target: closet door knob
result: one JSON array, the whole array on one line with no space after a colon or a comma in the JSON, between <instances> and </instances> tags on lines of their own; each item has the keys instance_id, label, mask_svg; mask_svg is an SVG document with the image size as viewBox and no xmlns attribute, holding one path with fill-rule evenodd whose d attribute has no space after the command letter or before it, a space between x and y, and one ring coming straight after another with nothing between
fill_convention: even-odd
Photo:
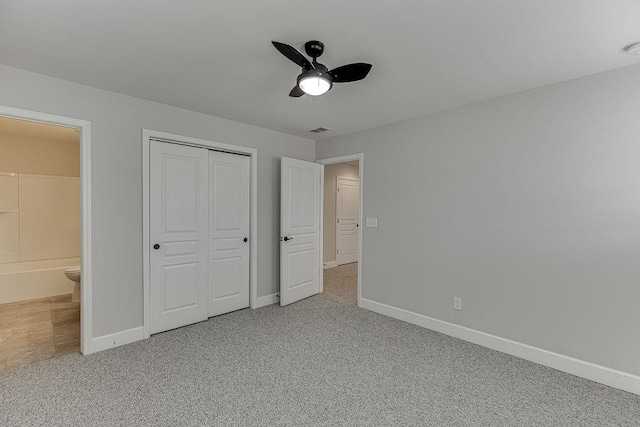
<instances>
[{"instance_id":1,"label":"closet door knob","mask_svg":"<svg viewBox=\"0 0 640 427\"><path fill-rule=\"evenodd\" d=\"M156 243L156 244L153 245L153 249L158 250L160 247L160 245Z\"/></svg>"},{"instance_id":2,"label":"closet door knob","mask_svg":"<svg viewBox=\"0 0 640 427\"><path fill-rule=\"evenodd\" d=\"M293 240L293 238L290 238L286 236L285 235L284 240L285 242L291 240Z\"/></svg>"},{"instance_id":3,"label":"closet door knob","mask_svg":"<svg viewBox=\"0 0 640 427\"><path fill-rule=\"evenodd\" d=\"M245 243L248 241L248 238L245 237L243 240Z\"/></svg>"}]
</instances>

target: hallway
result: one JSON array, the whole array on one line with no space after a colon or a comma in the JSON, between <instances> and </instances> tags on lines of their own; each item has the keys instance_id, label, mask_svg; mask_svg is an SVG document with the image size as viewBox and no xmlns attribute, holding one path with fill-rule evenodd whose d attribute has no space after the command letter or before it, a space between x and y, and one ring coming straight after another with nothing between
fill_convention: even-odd
<instances>
[{"instance_id":1,"label":"hallway","mask_svg":"<svg viewBox=\"0 0 640 427\"><path fill-rule=\"evenodd\" d=\"M357 286L358 262L347 264L324 270L323 289L325 294L332 300L344 304L357 306Z\"/></svg>"}]
</instances>

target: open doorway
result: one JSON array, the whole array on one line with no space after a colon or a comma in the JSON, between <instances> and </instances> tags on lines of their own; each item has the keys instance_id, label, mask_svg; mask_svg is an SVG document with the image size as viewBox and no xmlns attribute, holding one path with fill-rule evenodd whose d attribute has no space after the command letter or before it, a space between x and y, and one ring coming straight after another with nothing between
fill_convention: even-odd
<instances>
[{"instance_id":1,"label":"open doorway","mask_svg":"<svg viewBox=\"0 0 640 427\"><path fill-rule=\"evenodd\" d=\"M89 170L90 124L86 121L0 106L0 371L71 353L89 353L91 296L90 263L90 196Z\"/></svg>"},{"instance_id":2,"label":"open doorway","mask_svg":"<svg viewBox=\"0 0 640 427\"><path fill-rule=\"evenodd\" d=\"M80 351L80 303L81 239L80 178L80 137L78 129L4 117L0 117L0 320L0 335L3 347L1 364L6 369L57 356Z\"/></svg>"},{"instance_id":3,"label":"open doorway","mask_svg":"<svg viewBox=\"0 0 640 427\"><path fill-rule=\"evenodd\" d=\"M361 260L362 180L362 154L319 160L317 162L325 165L324 170L323 229L323 292L331 298L348 305L359 305L360 295Z\"/></svg>"}]
</instances>

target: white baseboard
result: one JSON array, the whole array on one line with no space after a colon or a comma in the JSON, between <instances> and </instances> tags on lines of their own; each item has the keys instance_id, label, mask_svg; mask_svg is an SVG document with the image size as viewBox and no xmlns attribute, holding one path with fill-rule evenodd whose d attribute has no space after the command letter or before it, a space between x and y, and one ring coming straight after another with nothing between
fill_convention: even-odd
<instances>
[{"instance_id":1,"label":"white baseboard","mask_svg":"<svg viewBox=\"0 0 640 427\"><path fill-rule=\"evenodd\" d=\"M370 300L362 298L359 307L366 309L460 339L527 360L580 377L635 394L640 395L640 377L635 375L602 366L507 339L405 310Z\"/></svg>"},{"instance_id":2,"label":"white baseboard","mask_svg":"<svg viewBox=\"0 0 640 427\"><path fill-rule=\"evenodd\" d=\"M90 351L92 353L127 344L143 339L143 328L142 326L134 328L119 332L98 337L92 339Z\"/></svg>"},{"instance_id":3,"label":"white baseboard","mask_svg":"<svg viewBox=\"0 0 640 427\"><path fill-rule=\"evenodd\" d=\"M280 294L276 293L273 293L275 294L265 295L267 296L258 297L256 303L252 308L256 309L262 307L270 305L277 303L279 303L280 299L278 295Z\"/></svg>"},{"instance_id":4,"label":"white baseboard","mask_svg":"<svg viewBox=\"0 0 640 427\"><path fill-rule=\"evenodd\" d=\"M327 269L336 267L337 265L337 261L328 261L323 263L323 269Z\"/></svg>"}]
</instances>

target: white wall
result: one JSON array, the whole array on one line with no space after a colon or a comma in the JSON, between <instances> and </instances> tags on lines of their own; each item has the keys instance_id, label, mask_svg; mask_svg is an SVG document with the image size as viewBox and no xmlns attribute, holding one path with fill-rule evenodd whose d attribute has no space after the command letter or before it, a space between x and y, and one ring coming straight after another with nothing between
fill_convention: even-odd
<instances>
[{"instance_id":1,"label":"white wall","mask_svg":"<svg viewBox=\"0 0 640 427\"><path fill-rule=\"evenodd\" d=\"M359 152L364 152L364 217L378 217L378 229L363 228L363 298L380 302L633 374L640 375L640 309L640 125L640 65L461 107L432 115L317 142L317 159ZM452 310L452 296L463 297L463 312Z\"/></svg>"},{"instance_id":2,"label":"white wall","mask_svg":"<svg viewBox=\"0 0 640 427\"><path fill-rule=\"evenodd\" d=\"M19 181L20 194L19 215L19 262L50 259L69 258L77 258L81 256L80 179L75 177L62 177L46 175L32 175L20 174Z\"/></svg>"},{"instance_id":3,"label":"white wall","mask_svg":"<svg viewBox=\"0 0 640 427\"><path fill-rule=\"evenodd\" d=\"M336 199L337 177L343 177L359 179L359 170L358 166L349 163L325 164L324 173L324 196L323 229L323 262L330 262L336 260Z\"/></svg>"},{"instance_id":4,"label":"white wall","mask_svg":"<svg viewBox=\"0 0 640 427\"><path fill-rule=\"evenodd\" d=\"M142 172L141 141L143 128L251 147L258 149L258 254L258 295L262 296L277 292L279 288L279 156L285 156L314 161L315 147L314 141L114 93L56 79L5 66L0 66L0 104L7 106L92 121L92 152L93 300L93 336L96 337L142 326ZM212 98L209 102L224 102Z\"/></svg>"},{"instance_id":5,"label":"white wall","mask_svg":"<svg viewBox=\"0 0 640 427\"><path fill-rule=\"evenodd\" d=\"M68 258L72 264L65 264L69 267L77 265L80 254L80 191L79 178L62 176L20 174L0 172L0 269L19 270L31 269L27 264L36 261ZM7 302L3 290L0 286L0 300ZM36 298L50 296L31 293ZM55 267L65 266L64 263Z\"/></svg>"}]
</instances>

